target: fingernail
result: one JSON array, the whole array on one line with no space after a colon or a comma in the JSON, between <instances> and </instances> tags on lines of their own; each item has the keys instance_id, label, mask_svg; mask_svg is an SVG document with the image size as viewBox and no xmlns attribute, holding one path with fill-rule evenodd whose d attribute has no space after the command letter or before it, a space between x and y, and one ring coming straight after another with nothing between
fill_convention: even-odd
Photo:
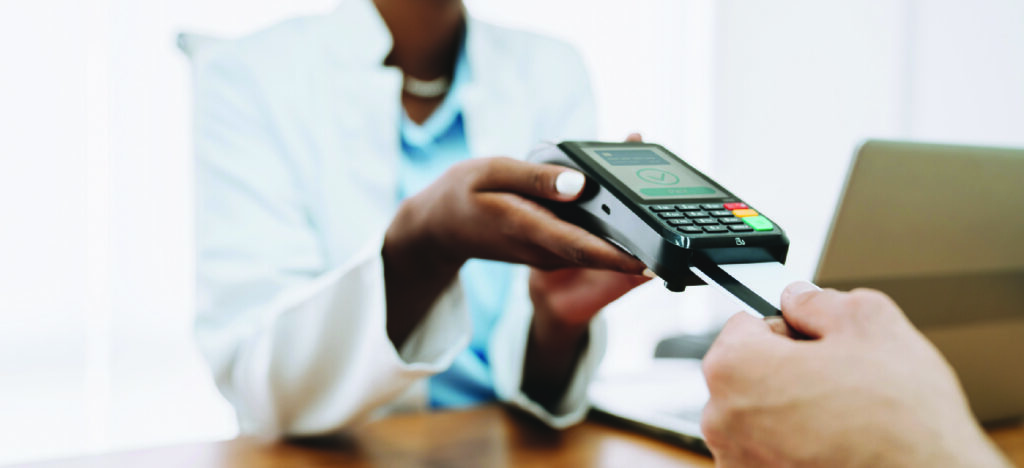
<instances>
[{"instance_id":1,"label":"fingernail","mask_svg":"<svg viewBox=\"0 0 1024 468\"><path fill-rule=\"evenodd\" d=\"M818 290L819 288L808 282L804 281L798 281L787 286L782 295L784 299L797 296L807 292Z\"/></svg>"},{"instance_id":2,"label":"fingernail","mask_svg":"<svg viewBox=\"0 0 1024 468\"><path fill-rule=\"evenodd\" d=\"M650 269L648 268L645 268L642 273L643 276L654 279L658 276Z\"/></svg>"},{"instance_id":3,"label":"fingernail","mask_svg":"<svg viewBox=\"0 0 1024 468\"><path fill-rule=\"evenodd\" d=\"M585 182L585 178L583 174L575 171L564 171L557 176L555 185L558 193L567 196L575 196L579 194L583 187Z\"/></svg>"},{"instance_id":4,"label":"fingernail","mask_svg":"<svg viewBox=\"0 0 1024 468\"><path fill-rule=\"evenodd\" d=\"M764 318L764 320L771 330L773 332L780 335L787 336L788 334L788 328L784 319L780 316L768 316Z\"/></svg>"}]
</instances>

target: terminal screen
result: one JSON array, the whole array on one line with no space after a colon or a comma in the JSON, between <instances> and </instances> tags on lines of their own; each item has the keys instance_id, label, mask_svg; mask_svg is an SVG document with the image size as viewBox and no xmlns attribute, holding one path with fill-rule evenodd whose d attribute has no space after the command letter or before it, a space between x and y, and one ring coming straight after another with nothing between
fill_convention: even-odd
<instances>
[{"instance_id":1,"label":"terminal screen","mask_svg":"<svg viewBox=\"0 0 1024 468\"><path fill-rule=\"evenodd\" d=\"M613 147L585 147L584 151L604 169L609 172L636 195L642 199L652 201L672 199L684 199L711 198L725 195L703 177L685 166L674 157L663 152L659 148L643 146L617 146Z\"/></svg>"}]
</instances>

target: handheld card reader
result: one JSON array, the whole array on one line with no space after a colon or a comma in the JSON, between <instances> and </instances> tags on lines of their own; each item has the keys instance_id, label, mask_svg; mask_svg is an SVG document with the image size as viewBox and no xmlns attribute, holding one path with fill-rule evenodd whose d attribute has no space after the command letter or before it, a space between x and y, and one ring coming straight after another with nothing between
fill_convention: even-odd
<instances>
[{"instance_id":1,"label":"handheld card reader","mask_svg":"<svg viewBox=\"0 0 1024 468\"><path fill-rule=\"evenodd\" d=\"M780 296L785 286L795 280L783 266L789 249L789 240L781 228L764 215L660 145L636 142L620 143L568 141L539 147L528 157L531 162L561 165L578 170L588 178L581 195L574 203L545 203L557 216L609 241L639 259L663 280L670 291L683 291L688 285L713 284L725 290L763 316L780 315Z\"/></svg>"}]
</instances>

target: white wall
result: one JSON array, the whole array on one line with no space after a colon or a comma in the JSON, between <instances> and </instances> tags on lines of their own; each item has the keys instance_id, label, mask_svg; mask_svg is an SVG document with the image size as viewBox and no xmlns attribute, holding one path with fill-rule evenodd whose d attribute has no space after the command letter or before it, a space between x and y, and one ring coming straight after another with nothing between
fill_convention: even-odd
<instances>
[{"instance_id":1,"label":"white wall","mask_svg":"<svg viewBox=\"0 0 1024 468\"><path fill-rule=\"evenodd\" d=\"M869 136L894 137L901 135L906 116L901 78L907 59L904 2L889 0L846 2L803 0L783 0L772 2L736 1L720 2L716 34L714 172L720 180L781 224L791 239L790 264L808 278L813 268L853 149L859 140Z\"/></svg>"},{"instance_id":2,"label":"white wall","mask_svg":"<svg viewBox=\"0 0 1024 468\"><path fill-rule=\"evenodd\" d=\"M1017 0L988 0L969 2L953 0L917 0L912 3L909 41L910 61L906 68L904 80L907 103L910 113L908 136L918 139L1024 147L1024 2Z\"/></svg>"},{"instance_id":3,"label":"white wall","mask_svg":"<svg viewBox=\"0 0 1024 468\"><path fill-rule=\"evenodd\" d=\"M875 137L1024 146L1024 4L1015 0L956 1L952 0L875 0L855 2L796 0L761 2L731 0L718 2L715 47L713 173L782 224L791 238L791 266L809 277L815 266L855 144L866 138Z\"/></svg>"},{"instance_id":4,"label":"white wall","mask_svg":"<svg viewBox=\"0 0 1024 468\"><path fill-rule=\"evenodd\" d=\"M88 159L85 144L89 130L82 124L88 116L86 71L88 58L77 38L88 34L86 23L79 21L86 9L71 1L63 3L64 14L48 16L43 8L12 1L0 6L0 41L4 63L0 79L0 127L0 271L0 421L0 453L9 452L30 441L25 432L36 432L36 444L48 430L56 440L65 441L85 435L87 409L84 403L86 364L85 346L88 321L85 312L88 227L86 205ZM37 418L36 405L44 398L47 402L43 419ZM66 423L53 428L54 415L67 415ZM30 40L42 34L52 35L51 40L34 43ZM51 259L62 258L60 265Z\"/></svg>"}]
</instances>

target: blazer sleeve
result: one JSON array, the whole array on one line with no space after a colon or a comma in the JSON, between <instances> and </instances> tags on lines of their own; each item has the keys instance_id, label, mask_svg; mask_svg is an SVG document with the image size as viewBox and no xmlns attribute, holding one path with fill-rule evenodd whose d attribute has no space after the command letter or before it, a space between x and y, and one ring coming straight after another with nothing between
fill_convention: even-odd
<instances>
[{"instance_id":1,"label":"blazer sleeve","mask_svg":"<svg viewBox=\"0 0 1024 468\"><path fill-rule=\"evenodd\" d=\"M471 329L458 281L454 281L400 351L395 349L385 330L386 308L381 250L384 230L371 235L342 264L329 265L315 225L311 223L301 179L273 125L263 89L243 60L222 53L214 58L199 58L194 65L195 121L197 292L195 332L200 351L211 367L218 387L235 409L243 432L268 436L311 435L334 432L369 419L374 410L390 402L422 378L446 369L469 341Z\"/></svg>"}]
</instances>

